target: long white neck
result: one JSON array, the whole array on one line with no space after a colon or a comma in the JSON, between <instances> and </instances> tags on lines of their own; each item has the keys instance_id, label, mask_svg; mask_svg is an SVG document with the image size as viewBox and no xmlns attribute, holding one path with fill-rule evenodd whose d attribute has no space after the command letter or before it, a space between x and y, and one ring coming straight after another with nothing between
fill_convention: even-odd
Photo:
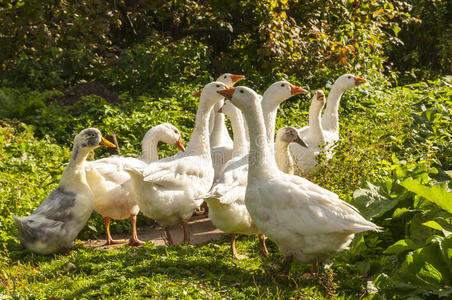
<instances>
[{"instance_id":1,"label":"long white neck","mask_svg":"<svg viewBox=\"0 0 452 300\"><path fill-rule=\"evenodd\" d=\"M320 103L315 103L319 101L315 99L313 99L309 110L309 130L308 132L307 139L310 143L314 143L316 146L320 144L325 144L325 137L323 129L321 122L321 116L320 118L322 106Z\"/></svg>"},{"instance_id":2,"label":"long white neck","mask_svg":"<svg viewBox=\"0 0 452 300\"><path fill-rule=\"evenodd\" d=\"M213 132L214 127L215 123L215 116L217 112L216 113L214 109L211 109L209 116L209 134L211 135Z\"/></svg>"},{"instance_id":3,"label":"long white neck","mask_svg":"<svg viewBox=\"0 0 452 300\"><path fill-rule=\"evenodd\" d=\"M241 156L248 152L248 141L246 140L246 136L244 124L243 116L240 110L236 109L229 116L233 133L233 146L232 157L236 157Z\"/></svg>"},{"instance_id":4,"label":"long white neck","mask_svg":"<svg viewBox=\"0 0 452 300\"><path fill-rule=\"evenodd\" d=\"M242 112L242 117L245 133L245 135L248 146L249 147L250 138L249 133L247 122L245 122L245 118Z\"/></svg>"},{"instance_id":5,"label":"long white neck","mask_svg":"<svg viewBox=\"0 0 452 300\"><path fill-rule=\"evenodd\" d=\"M72 154L68 165L62 174L59 186L66 189L70 187L76 189L80 186L87 186L85 170L84 164L89 153L91 149L87 148L82 148L80 145L76 144L73 148Z\"/></svg>"},{"instance_id":6,"label":"long white neck","mask_svg":"<svg viewBox=\"0 0 452 300\"><path fill-rule=\"evenodd\" d=\"M338 120L339 116L339 106L342 94L344 93L344 89L339 87L339 86L336 82L332 87L328 96L327 101L326 107L322 117L322 125L324 130L338 132L339 130L339 124Z\"/></svg>"},{"instance_id":7,"label":"long white neck","mask_svg":"<svg viewBox=\"0 0 452 300\"><path fill-rule=\"evenodd\" d=\"M245 115L246 122L247 122L250 134L250 149L248 161L249 161L248 184L253 181L258 180L263 177L271 178L278 170L273 153L273 151L269 151L269 144L267 140L267 135L262 113L262 109L260 105L252 107Z\"/></svg>"},{"instance_id":8,"label":"long white neck","mask_svg":"<svg viewBox=\"0 0 452 300\"><path fill-rule=\"evenodd\" d=\"M292 174L294 173L294 165L293 160L288 148L289 144L278 139L276 139L275 144L275 153L276 163L279 169L280 170L285 173Z\"/></svg>"},{"instance_id":9,"label":"long white neck","mask_svg":"<svg viewBox=\"0 0 452 300\"><path fill-rule=\"evenodd\" d=\"M146 163L150 163L158 160L159 159L158 154L158 143L160 140L158 137L158 129L154 127L146 133L142 141L142 151L141 160L145 162Z\"/></svg>"},{"instance_id":10,"label":"long white neck","mask_svg":"<svg viewBox=\"0 0 452 300\"><path fill-rule=\"evenodd\" d=\"M200 103L199 103L196 116L195 122L194 129L187 147L185 151L186 155L198 155L203 156L208 159L210 159L210 154L209 131L209 113L213 106L207 104L202 100L203 95L201 95Z\"/></svg>"},{"instance_id":11,"label":"long white neck","mask_svg":"<svg viewBox=\"0 0 452 300\"><path fill-rule=\"evenodd\" d=\"M266 133L268 143L274 143L274 136L276 119L277 113L279 106L280 103L275 103L274 101L270 101L270 96L265 93L264 93L262 101L262 107L264 123L267 131L267 135Z\"/></svg>"},{"instance_id":12,"label":"long white neck","mask_svg":"<svg viewBox=\"0 0 452 300\"><path fill-rule=\"evenodd\" d=\"M232 146L233 143L225 124L225 118L224 114L220 113L215 113L215 121L212 133L210 137L210 145L212 148L217 146L221 146L225 145ZM221 101L215 105L213 109L214 111L218 111L219 108L223 105L223 101Z\"/></svg>"}]
</instances>

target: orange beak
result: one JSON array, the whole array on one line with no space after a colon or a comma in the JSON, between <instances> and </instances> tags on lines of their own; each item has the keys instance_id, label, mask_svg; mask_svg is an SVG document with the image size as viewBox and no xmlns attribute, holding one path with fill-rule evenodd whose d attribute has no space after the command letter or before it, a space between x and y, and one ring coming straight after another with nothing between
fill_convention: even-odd
<instances>
[{"instance_id":1,"label":"orange beak","mask_svg":"<svg viewBox=\"0 0 452 300\"><path fill-rule=\"evenodd\" d=\"M102 137L100 142L99 145L100 145L112 148L116 148L116 145L112 143L106 139Z\"/></svg>"},{"instance_id":2,"label":"orange beak","mask_svg":"<svg viewBox=\"0 0 452 300\"><path fill-rule=\"evenodd\" d=\"M199 98L201 96L202 90L201 90L197 92L192 95L194 97Z\"/></svg>"},{"instance_id":3,"label":"orange beak","mask_svg":"<svg viewBox=\"0 0 452 300\"><path fill-rule=\"evenodd\" d=\"M231 74L230 76L232 81L234 84L241 80L245 78L245 76L241 75L237 75Z\"/></svg>"},{"instance_id":4,"label":"orange beak","mask_svg":"<svg viewBox=\"0 0 452 300\"><path fill-rule=\"evenodd\" d=\"M297 86L295 86L291 84L290 85L291 91L291 95L304 94L308 93L308 91L304 89Z\"/></svg>"},{"instance_id":5,"label":"orange beak","mask_svg":"<svg viewBox=\"0 0 452 300\"><path fill-rule=\"evenodd\" d=\"M184 152L185 152L185 150L181 136L179 136L179 138L175 145L178 149Z\"/></svg>"},{"instance_id":6,"label":"orange beak","mask_svg":"<svg viewBox=\"0 0 452 300\"><path fill-rule=\"evenodd\" d=\"M355 86L357 86L366 82L367 81L363 78L357 77L355 75L354 79L355 83Z\"/></svg>"},{"instance_id":7,"label":"orange beak","mask_svg":"<svg viewBox=\"0 0 452 300\"><path fill-rule=\"evenodd\" d=\"M232 100L232 96L235 90L235 88L233 87L229 87L231 88L227 88L222 90L217 91L217 93L221 94L221 95L230 100L231 98Z\"/></svg>"},{"instance_id":8,"label":"orange beak","mask_svg":"<svg viewBox=\"0 0 452 300\"><path fill-rule=\"evenodd\" d=\"M317 90L316 95L318 101L323 101L325 96L323 92L322 91L318 91Z\"/></svg>"}]
</instances>

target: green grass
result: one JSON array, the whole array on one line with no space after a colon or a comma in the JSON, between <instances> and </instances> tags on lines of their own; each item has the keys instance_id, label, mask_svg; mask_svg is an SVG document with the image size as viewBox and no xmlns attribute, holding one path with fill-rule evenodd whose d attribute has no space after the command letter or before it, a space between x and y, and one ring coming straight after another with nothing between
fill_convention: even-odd
<instances>
[{"instance_id":1,"label":"green grass","mask_svg":"<svg viewBox=\"0 0 452 300\"><path fill-rule=\"evenodd\" d=\"M262 259L259 254L259 244L257 239L251 237L238 239L238 251L247 255L247 260L232 260L230 253L229 244L226 240L214 242L199 246L163 246L157 247L148 242L141 248L122 247L107 251L88 249L78 245L68 255L38 256L23 251L14 254L10 259L10 264L2 276L2 287L10 294L19 298L26 297L38 299L52 297L58 298L123 297L192 298L285 298L309 295L318 299L329 299L329 280L322 282L301 280L300 276L309 270L309 266L295 265L290 278L282 276L278 273L282 259L273 243L268 243L272 253L269 258Z\"/></svg>"},{"instance_id":2,"label":"green grass","mask_svg":"<svg viewBox=\"0 0 452 300\"><path fill-rule=\"evenodd\" d=\"M247 259L236 261L230 258L229 240L222 240L198 246L155 247L149 242L139 248L120 247L110 251L87 249L79 243L66 255L41 256L32 254L21 246L16 236L12 215L29 215L57 184L65 163L69 159L73 133L88 125L100 128L102 132L118 132L124 155L137 155L142 134L151 126L164 121L172 122L180 128L186 141L191 133L196 102L190 95L194 87L171 86L165 93L142 96L118 106L112 106L94 97L86 97L83 102L69 108L35 105L27 111L31 113L18 122L4 118L0 125L0 297L40 299L55 298L139 298L144 297L167 298L258 298L347 299L413 296L437 298L450 292L451 283L446 270L437 276L424 277L426 270L444 270L435 260L440 242L446 259L451 247L450 222L451 214L406 188L402 184L415 181L413 191L422 185L431 190L437 185L451 188L450 177L447 173L451 168L451 119L452 95L450 79L393 88L386 86L379 77L373 77L366 86L346 92L341 103L341 137L335 157L310 180L339 194L342 199L356 204L369 219L386 228L382 233L367 233L356 237L350 250L337 254L324 263L331 268L324 269L320 280L305 280L302 275L311 270L309 265L295 263L289 279L279 275L282 258L273 242L268 241L270 256L264 259L259 256L259 243L256 237L239 237L237 244L239 253L248 255ZM293 125L304 126L307 122L308 98L297 97L283 104L276 126ZM93 238L104 233L103 222L99 215L94 214L78 238ZM416 250L399 247L396 254L394 246L399 240L415 240ZM128 230L128 221L117 221L113 227L113 232ZM162 154L169 155L174 149L164 147ZM96 159L107 154L101 151L95 154ZM142 216L139 224L150 222ZM412 256L416 265L408 264ZM425 221L433 227L424 226Z\"/></svg>"}]
</instances>

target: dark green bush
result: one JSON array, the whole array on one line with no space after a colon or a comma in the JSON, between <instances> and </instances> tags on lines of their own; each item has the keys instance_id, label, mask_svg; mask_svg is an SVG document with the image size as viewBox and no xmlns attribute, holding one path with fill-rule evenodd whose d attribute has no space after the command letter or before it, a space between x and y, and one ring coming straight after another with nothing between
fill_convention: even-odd
<instances>
[{"instance_id":1,"label":"dark green bush","mask_svg":"<svg viewBox=\"0 0 452 300\"><path fill-rule=\"evenodd\" d=\"M168 82L193 82L209 73L217 75L224 72L244 73L258 86L270 83L281 73L296 77L301 81L320 82L345 72L366 73L371 69L388 74L400 65L400 70L407 70L412 57L419 57L419 66L427 61L430 68L445 73L447 68L450 46L448 39L449 30L446 23L433 30L434 19L446 20L449 13L444 2L418 1L413 7L406 2L382 0L368 2L355 0L338 2L329 0L305 1L248 1L234 2L212 1L134 1L104 2L91 0L81 3L77 1L43 3L39 1L16 2L8 1L1 10L0 20L4 25L0 30L0 63L3 71L0 78L4 86L46 89L69 86L81 81L101 81L123 92L131 90L142 91L157 88ZM418 19L423 21L422 34L433 38L428 49L420 48L412 33L416 31ZM391 54L392 62L385 64L387 54ZM402 40L407 51L401 51ZM415 11L416 19L410 16L411 11ZM434 12L427 12L432 4Z\"/></svg>"},{"instance_id":2,"label":"dark green bush","mask_svg":"<svg viewBox=\"0 0 452 300\"><path fill-rule=\"evenodd\" d=\"M415 18L415 22L400 24L400 31L397 37L404 43L395 47L389 47L387 51L389 59L393 66L401 75L399 79L401 83L417 81L424 78L433 78L452 73L452 26L450 21L452 18L452 2L447 0L417 0L408 2L411 7L411 14Z\"/></svg>"}]
</instances>

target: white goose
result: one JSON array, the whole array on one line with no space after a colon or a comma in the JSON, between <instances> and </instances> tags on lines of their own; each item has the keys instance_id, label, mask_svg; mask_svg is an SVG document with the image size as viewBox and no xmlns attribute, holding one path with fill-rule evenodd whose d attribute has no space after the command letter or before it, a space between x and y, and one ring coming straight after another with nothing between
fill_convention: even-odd
<instances>
[{"instance_id":1,"label":"white goose","mask_svg":"<svg viewBox=\"0 0 452 300\"><path fill-rule=\"evenodd\" d=\"M189 236L187 219L191 217L192 213L202 202L201 196L207 193L213 182L214 173L210 154L208 121L210 110L223 97L216 92L227 87L223 82L213 82L206 85L202 91L196 116L195 125L190 141L185 152L181 152L171 157L154 162L143 168L130 167L126 169L131 175L137 202L143 214L157 221L166 231L169 243L174 243L167 227L182 221L184 226L184 242L189 243Z\"/></svg>"},{"instance_id":2,"label":"white goose","mask_svg":"<svg viewBox=\"0 0 452 300\"><path fill-rule=\"evenodd\" d=\"M100 131L95 128L89 128L83 130L75 137L73 151L68 165L62 174L59 186L48 195L44 201L30 216L22 218L14 217L14 221L17 227L19 239L25 247L33 252L40 254L48 254L55 253L62 250L71 248L73 241L81 230L85 225L91 215L93 202L93 195L86 181L85 170L84 163L89 153L100 145L115 147L115 145L102 138Z\"/></svg>"},{"instance_id":3,"label":"white goose","mask_svg":"<svg viewBox=\"0 0 452 300\"><path fill-rule=\"evenodd\" d=\"M296 128L290 127L281 127L277 132L275 142L275 157L278 168L283 172L289 174L294 174L294 168L295 166L291 155L288 148L290 143L295 143L300 146L307 149L308 147L304 140L300 137L298 132Z\"/></svg>"},{"instance_id":4,"label":"white goose","mask_svg":"<svg viewBox=\"0 0 452 300\"><path fill-rule=\"evenodd\" d=\"M291 153L287 153L288 159L293 158L296 168L296 174L304 176L312 173L317 165L316 157L320 154L325 144L325 133L322 127L321 120L321 112L324 105L324 93L320 90L316 90L312 99L309 111L309 129L305 138L304 139L309 146L307 147L302 147L296 144L291 144L290 146Z\"/></svg>"},{"instance_id":5,"label":"white goose","mask_svg":"<svg viewBox=\"0 0 452 300\"><path fill-rule=\"evenodd\" d=\"M219 93L230 99L232 103L243 111L250 133L251 138L249 160L255 162L249 168L245 202L253 221L260 230L277 244L286 261L284 273L288 274L293 259L306 263L313 263L313 272L316 272L316 262L326 258L332 253L346 249L352 241L355 233L369 230L380 231L379 227L363 218L355 207L343 201L333 192L326 190L302 177L286 174L278 170L274 157L268 149L270 146L267 141L262 109L258 99L258 95L251 89L242 86L235 88L229 88Z\"/></svg>"},{"instance_id":6,"label":"white goose","mask_svg":"<svg viewBox=\"0 0 452 300\"><path fill-rule=\"evenodd\" d=\"M119 220L131 218L132 230L132 235L129 240L129 246L138 246L144 243L138 239L136 227L136 220L139 208L136 202L130 176L124 169L125 165L134 165L143 167L152 162L158 160L158 151L157 146L160 141L166 143L175 145L183 152L184 148L179 130L171 124L163 123L148 130L142 141L142 154L140 158L114 156L86 163L86 175L88 183L94 195L93 205L93 209L104 217L106 228L108 245L122 242L113 240L110 233L110 219L115 219Z\"/></svg>"},{"instance_id":7,"label":"white goose","mask_svg":"<svg viewBox=\"0 0 452 300\"><path fill-rule=\"evenodd\" d=\"M218 112L222 112L230 118L233 132L234 142L232 157L225 165L219 177L215 182L205 200L208 204L209 208L209 217L215 226L221 230L231 234L231 253L233 258L238 259L240 258L236 251L235 240L237 233L249 235L259 234L262 250L264 256L268 254L265 244L265 240L264 236L260 234L257 228L252 221L246 208L244 200L245 192L244 186L246 186L247 174L246 170L247 166L247 162L248 142L246 139L243 117L241 111L234 106L230 101L225 101L224 105Z\"/></svg>"},{"instance_id":8,"label":"white goose","mask_svg":"<svg viewBox=\"0 0 452 300\"><path fill-rule=\"evenodd\" d=\"M336 80L332 87L328 97L326 108L323 114L322 121L323 132L325 140L325 150L329 150L327 154L327 159L330 159L333 155L332 148L339 139L339 124L338 120L339 114L339 105L342 94L348 89L350 89L360 85L366 82L365 79L349 74L344 74ZM290 145L289 149L295 161L296 166L300 170L304 170L304 172L309 174L312 169L309 165L303 165L303 161L308 160L303 158L304 154L304 150L294 145ZM309 145L313 147L318 145L311 144L306 139L309 134L310 126L305 126L299 130L300 136L307 141ZM316 161L312 162L309 164L317 165ZM296 150L302 151L299 154Z\"/></svg>"},{"instance_id":9,"label":"white goose","mask_svg":"<svg viewBox=\"0 0 452 300\"><path fill-rule=\"evenodd\" d=\"M218 111L223 105L223 100L216 103L210 113L209 127L213 120L212 132L211 130L210 141L211 153L213 166L215 173L214 179L217 179L225 163L232 158L233 142L226 127L224 114L218 113ZM222 82L231 87L239 81L245 78L244 76L227 73L218 77L217 81Z\"/></svg>"}]
</instances>

